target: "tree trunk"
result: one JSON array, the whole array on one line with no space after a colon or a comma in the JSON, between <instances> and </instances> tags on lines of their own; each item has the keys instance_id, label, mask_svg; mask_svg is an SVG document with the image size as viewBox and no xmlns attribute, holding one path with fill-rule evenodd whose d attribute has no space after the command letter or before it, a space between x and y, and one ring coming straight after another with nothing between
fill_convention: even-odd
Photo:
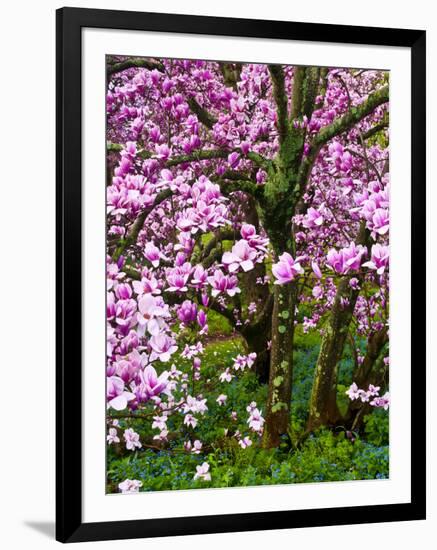
<instances>
[{"instance_id":1,"label":"tree trunk","mask_svg":"<svg viewBox=\"0 0 437 550\"><path fill-rule=\"evenodd\" d=\"M354 374L353 380L359 388L367 389L370 383L376 386L381 386L382 391L387 384L387 380L385 379L386 369L384 361L384 350L388 340L388 331L385 326L384 328L370 335L368 339L367 350L363 362ZM354 401L350 401L345 419L346 423L355 429L359 429L363 421L364 417L372 408L368 405L364 405L359 399Z\"/></svg>"},{"instance_id":2,"label":"tree trunk","mask_svg":"<svg viewBox=\"0 0 437 550\"><path fill-rule=\"evenodd\" d=\"M268 448L278 446L282 435L287 434L289 429L293 365L293 345L295 310L297 298L297 283L293 282L288 285L281 286L277 285L274 289L274 301L272 319L272 338L270 358L269 389L267 404L266 419L263 436L263 447Z\"/></svg>"},{"instance_id":3,"label":"tree trunk","mask_svg":"<svg viewBox=\"0 0 437 550\"><path fill-rule=\"evenodd\" d=\"M367 344L366 354L362 363L354 374L353 380L360 388L364 388L364 386L368 386L372 381L371 377L374 365L388 340L388 330L386 326L380 330L371 334L368 339Z\"/></svg>"},{"instance_id":4,"label":"tree trunk","mask_svg":"<svg viewBox=\"0 0 437 550\"><path fill-rule=\"evenodd\" d=\"M256 352L257 356L254 367L254 369L261 383L265 383L269 380L270 362L270 352L268 343L271 338L271 329L273 305L273 296L269 295L255 323L244 326L241 330L241 334L245 338L249 352Z\"/></svg>"},{"instance_id":5,"label":"tree trunk","mask_svg":"<svg viewBox=\"0 0 437 550\"><path fill-rule=\"evenodd\" d=\"M359 291L351 288L349 284L349 278L343 278L339 284L326 331L322 339L321 347L316 365L311 397L307 430L311 431L322 425L335 424L341 416L337 406L337 379L338 363L342 357L345 343Z\"/></svg>"}]
</instances>

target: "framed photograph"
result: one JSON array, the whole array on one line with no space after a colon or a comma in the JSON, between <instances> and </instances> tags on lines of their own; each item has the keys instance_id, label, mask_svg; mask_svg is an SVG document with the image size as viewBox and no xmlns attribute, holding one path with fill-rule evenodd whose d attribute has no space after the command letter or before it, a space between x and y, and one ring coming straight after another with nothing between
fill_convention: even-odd
<instances>
[{"instance_id":1,"label":"framed photograph","mask_svg":"<svg viewBox=\"0 0 437 550\"><path fill-rule=\"evenodd\" d=\"M425 278L425 31L66 8L57 11L57 540L67 542L425 519Z\"/></svg>"}]
</instances>

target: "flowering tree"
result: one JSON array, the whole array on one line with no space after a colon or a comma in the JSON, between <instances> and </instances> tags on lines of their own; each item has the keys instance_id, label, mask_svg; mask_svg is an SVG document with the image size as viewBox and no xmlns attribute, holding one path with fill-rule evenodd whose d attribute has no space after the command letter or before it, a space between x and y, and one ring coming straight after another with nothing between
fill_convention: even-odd
<instances>
[{"instance_id":1,"label":"flowering tree","mask_svg":"<svg viewBox=\"0 0 437 550\"><path fill-rule=\"evenodd\" d=\"M233 433L242 449L251 445L255 436L265 448L276 447L289 431L293 378L294 327L319 332L321 340L308 413L308 432L322 425L346 424L356 427L369 407L387 407L389 396L378 393L387 387L389 218L388 171L388 75L382 71L138 58L109 57L107 99L107 244L108 394L109 444L119 443L118 418L150 419L160 445L170 438L169 422L195 429L210 405L196 387L217 393L217 405L226 403L225 384L247 369L255 369L260 381L269 385L264 413L254 402L247 405L249 435ZM244 340L247 353L237 355L232 366L202 384L202 354L207 341L211 311L225 317ZM339 412L336 374L346 346L351 350L356 363L347 410ZM129 450L141 445L133 429L122 434ZM202 441L184 439L184 452L201 452ZM190 377L177 368L176 355L192 362ZM198 466L195 479L211 479L208 463ZM138 490L139 485L127 479L121 490Z\"/></svg>"}]
</instances>

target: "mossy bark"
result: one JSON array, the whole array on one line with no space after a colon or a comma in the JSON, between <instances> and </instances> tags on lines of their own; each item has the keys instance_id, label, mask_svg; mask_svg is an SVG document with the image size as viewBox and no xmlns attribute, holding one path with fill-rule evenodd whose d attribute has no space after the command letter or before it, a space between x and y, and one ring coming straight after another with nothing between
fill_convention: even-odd
<instances>
[{"instance_id":1,"label":"mossy bark","mask_svg":"<svg viewBox=\"0 0 437 550\"><path fill-rule=\"evenodd\" d=\"M350 287L349 278L343 278L339 284L327 327L323 336L319 354L315 369L314 379L310 401L310 406L307 430L312 431L322 425L331 425L336 423L341 417L337 404L337 380L338 364L341 359L359 291Z\"/></svg>"},{"instance_id":2,"label":"mossy bark","mask_svg":"<svg viewBox=\"0 0 437 550\"><path fill-rule=\"evenodd\" d=\"M278 446L283 435L288 433L290 421L290 411L292 387L293 363L293 344L295 311L297 296L297 283L292 283L286 286L274 286L274 301L272 317L272 336L270 358L269 389L267 402L266 421L263 436L263 447L268 448Z\"/></svg>"}]
</instances>

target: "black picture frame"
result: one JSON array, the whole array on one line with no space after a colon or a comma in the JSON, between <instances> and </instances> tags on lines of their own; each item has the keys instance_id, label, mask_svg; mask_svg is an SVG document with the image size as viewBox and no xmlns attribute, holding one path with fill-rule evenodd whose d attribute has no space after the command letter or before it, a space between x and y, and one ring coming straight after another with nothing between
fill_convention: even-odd
<instances>
[{"instance_id":1,"label":"black picture frame","mask_svg":"<svg viewBox=\"0 0 437 550\"><path fill-rule=\"evenodd\" d=\"M56 340L57 344L56 421L56 539L62 542L72 542L225 532L302 527L425 519L426 510L425 447L425 293L424 266L425 250L425 31L413 30L226 18L72 8L61 8L56 15L57 111L57 293ZM81 279L82 260L81 173L81 31L84 27L279 39L404 47L411 48L412 87L411 91L412 183L412 212L411 365L412 369L411 398L411 503L192 517L82 523L82 445L77 433L82 420L78 397L81 393L82 292ZM77 434L73 441L69 433Z\"/></svg>"}]
</instances>

